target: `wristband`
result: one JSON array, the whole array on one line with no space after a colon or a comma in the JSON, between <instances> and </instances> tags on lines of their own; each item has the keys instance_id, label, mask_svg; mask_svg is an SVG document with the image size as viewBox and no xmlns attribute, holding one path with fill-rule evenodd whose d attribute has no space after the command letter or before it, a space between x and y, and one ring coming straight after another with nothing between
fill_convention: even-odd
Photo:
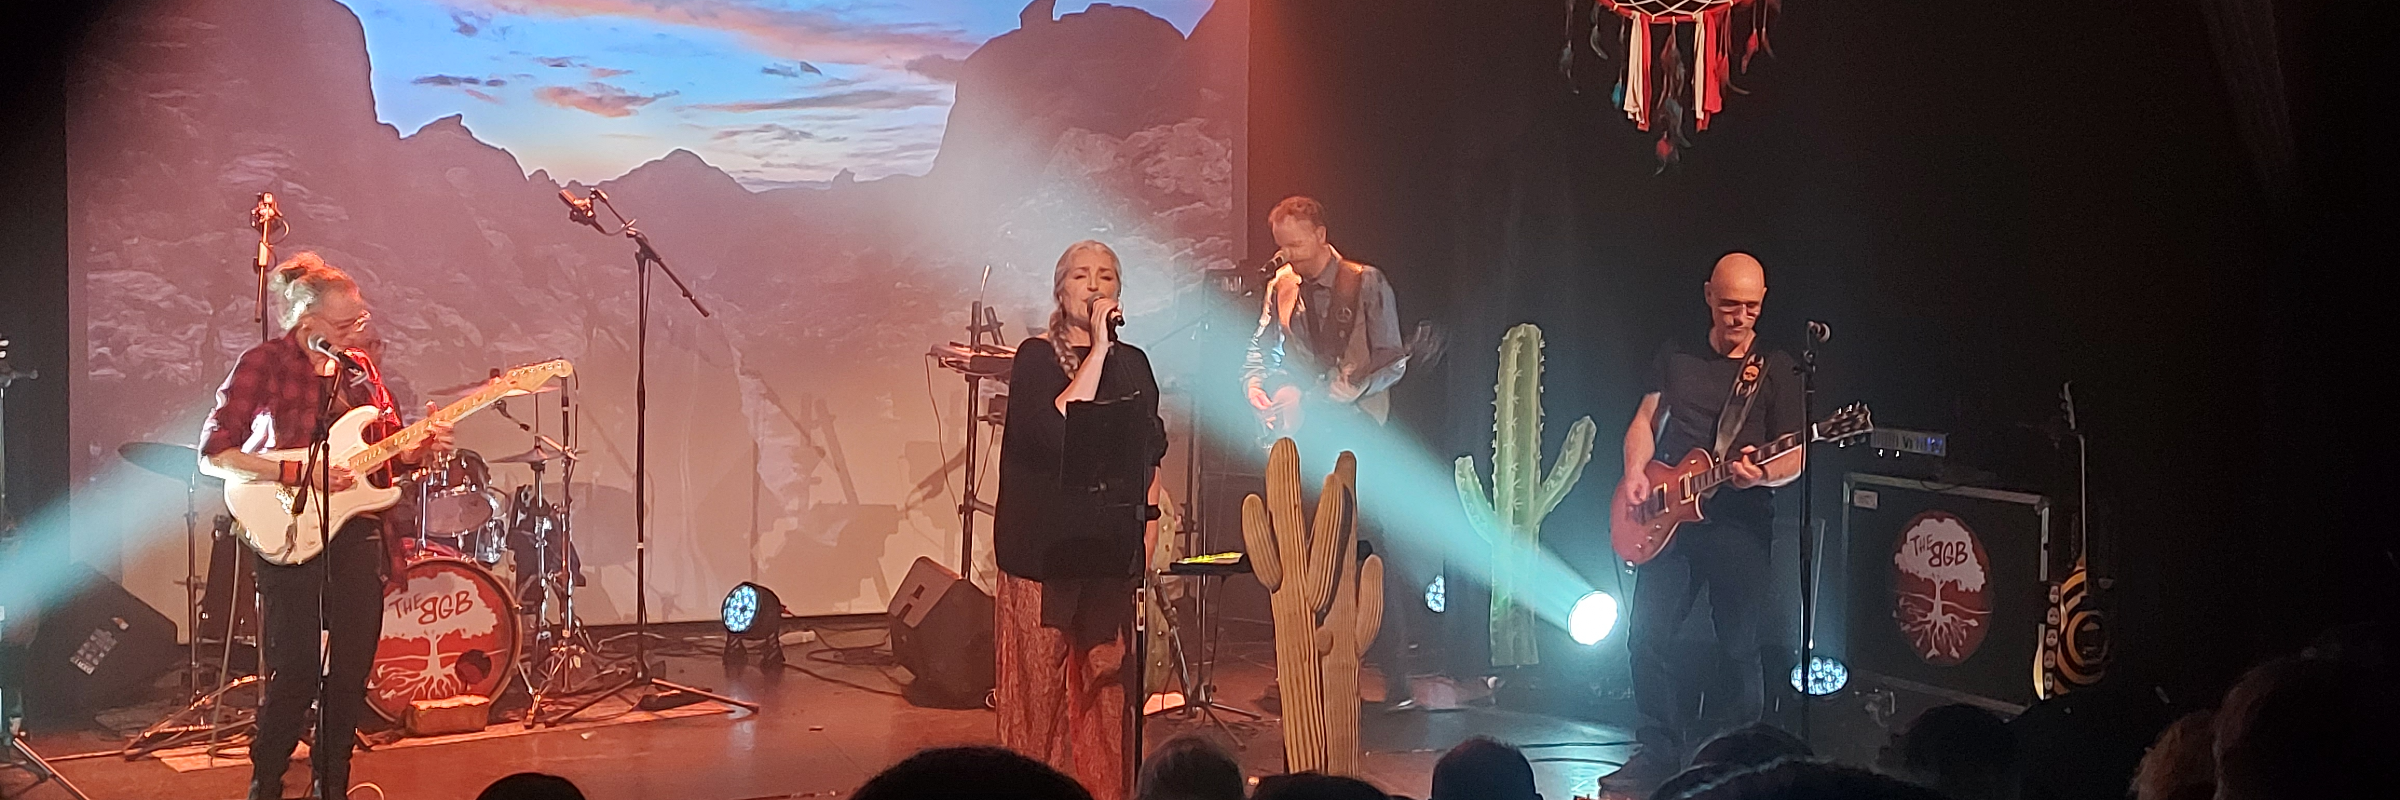
<instances>
[{"instance_id":1,"label":"wristband","mask_svg":"<svg viewBox=\"0 0 2400 800\"><path fill-rule=\"evenodd\" d=\"M303 466L300 462L292 461L280 461L279 466L279 482L287 486L299 486L304 482L304 478L301 474Z\"/></svg>"}]
</instances>

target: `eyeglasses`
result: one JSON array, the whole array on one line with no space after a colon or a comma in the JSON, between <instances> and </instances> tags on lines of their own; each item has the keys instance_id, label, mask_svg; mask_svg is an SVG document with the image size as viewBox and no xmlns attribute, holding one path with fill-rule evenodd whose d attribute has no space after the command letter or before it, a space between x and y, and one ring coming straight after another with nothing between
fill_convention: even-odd
<instances>
[{"instance_id":1,"label":"eyeglasses","mask_svg":"<svg viewBox=\"0 0 2400 800\"><path fill-rule=\"evenodd\" d=\"M349 321L342 321L326 320L327 324L336 330L344 330L355 333L363 330L372 318L371 312L362 311L359 315Z\"/></svg>"}]
</instances>

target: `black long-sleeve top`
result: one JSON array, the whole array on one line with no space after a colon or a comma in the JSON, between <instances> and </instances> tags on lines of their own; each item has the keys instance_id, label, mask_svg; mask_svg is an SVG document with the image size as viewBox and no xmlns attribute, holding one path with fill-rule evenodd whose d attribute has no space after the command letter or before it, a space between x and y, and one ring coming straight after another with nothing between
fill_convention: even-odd
<instances>
[{"instance_id":1,"label":"black long-sleeve top","mask_svg":"<svg viewBox=\"0 0 2400 800\"><path fill-rule=\"evenodd\" d=\"M1059 365L1051 342L1039 337L1023 340L1015 355L1002 443L997 507L993 527L995 558L1001 570L1027 579L1125 577L1133 575L1141 560L1139 536L1126 541L1095 540L1079 534L1085 527L1073 523L1092 512L1088 502L1065 492L1062 475L1066 425L1054 402L1072 380ZM1159 390L1146 354L1137 347L1119 342L1106 355L1095 400L1136 402L1150 421L1149 435L1125 446L1142 448L1139 461L1154 468L1164 457L1167 441L1163 422L1158 417Z\"/></svg>"}]
</instances>

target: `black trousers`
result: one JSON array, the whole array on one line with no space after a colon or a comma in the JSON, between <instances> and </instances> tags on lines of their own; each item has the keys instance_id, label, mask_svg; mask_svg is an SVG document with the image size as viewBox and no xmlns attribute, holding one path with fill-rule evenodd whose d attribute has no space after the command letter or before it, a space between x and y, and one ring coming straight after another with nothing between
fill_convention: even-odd
<instances>
[{"instance_id":1,"label":"black trousers","mask_svg":"<svg viewBox=\"0 0 2400 800\"><path fill-rule=\"evenodd\" d=\"M289 567L256 561L257 579L262 598L267 678L251 752L255 776L280 780L305 726L307 711L317 702L321 674L329 683L326 706L320 713L310 756L318 775L346 775L358 721L365 710L366 684L381 634L382 570L381 522L373 517L361 517L343 525L322 554L307 562ZM320 631L324 632L329 663L320 662Z\"/></svg>"},{"instance_id":2,"label":"black trousers","mask_svg":"<svg viewBox=\"0 0 2400 800\"><path fill-rule=\"evenodd\" d=\"M1711 735L1757 721L1763 708L1764 690L1760 648L1769 574L1768 545L1763 521L1754 528L1712 521L1679 529L1668 549L1638 569L1628 631L1633 687L1640 718L1637 736L1646 748L1660 748L1680 759ZM1699 650L1697 659L1677 641L1702 591L1707 591L1714 631L1714 646Z\"/></svg>"}]
</instances>

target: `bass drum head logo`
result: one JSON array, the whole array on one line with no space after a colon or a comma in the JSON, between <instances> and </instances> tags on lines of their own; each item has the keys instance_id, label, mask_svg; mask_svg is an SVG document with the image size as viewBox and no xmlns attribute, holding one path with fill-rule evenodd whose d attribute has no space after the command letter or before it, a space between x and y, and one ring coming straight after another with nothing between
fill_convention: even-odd
<instances>
[{"instance_id":1,"label":"bass drum head logo","mask_svg":"<svg viewBox=\"0 0 2400 800\"><path fill-rule=\"evenodd\" d=\"M1989 558L1979 538L1960 518L1942 511L1925 511L1910 520L1898 538L1893 557L1893 620L1917 657L1935 666L1955 666L1976 653L1986 636L1990 625Z\"/></svg>"},{"instance_id":2,"label":"bass drum head logo","mask_svg":"<svg viewBox=\"0 0 2400 800\"><path fill-rule=\"evenodd\" d=\"M496 697L505 686L518 649L518 624L513 601L498 580L474 564L454 559L430 559L408 565L404 583L385 592L381 638L369 679L368 706L388 720L399 722L412 701L445 699L465 695Z\"/></svg>"}]
</instances>

